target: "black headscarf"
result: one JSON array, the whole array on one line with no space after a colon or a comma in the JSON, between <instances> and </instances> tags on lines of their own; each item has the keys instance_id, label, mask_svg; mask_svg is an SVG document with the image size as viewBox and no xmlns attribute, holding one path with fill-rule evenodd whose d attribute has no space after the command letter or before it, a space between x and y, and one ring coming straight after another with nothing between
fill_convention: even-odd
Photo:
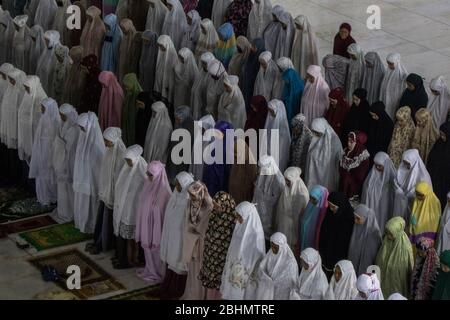
<instances>
[{"instance_id":1,"label":"black headscarf","mask_svg":"<svg viewBox=\"0 0 450 320\"><path fill-rule=\"evenodd\" d=\"M198 4L196 9L202 19L206 19L205 18L211 19L212 15L212 11L214 3L214 0L199 0Z\"/></svg>"},{"instance_id":2,"label":"black headscarf","mask_svg":"<svg viewBox=\"0 0 450 320\"><path fill-rule=\"evenodd\" d=\"M259 58L260 54L266 50L265 47L264 40L260 38L252 40L252 47L256 48L256 52L251 51L244 65L243 80L242 92L244 96L246 107L247 112L249 111L250 103L251 99L253 96L255 81L260 67Z\"/></svg>"},{"instance_id":3,"label":"black headscarf","mask_svg":"<svg viewBox=\"0 0 450 320\"><path fill-rule=\"evenodd\" d=\"M328 196L328 201L339 207L335 214L328 205L328 208L325 217L320 228L319 247L319 251L322 258L322 262L324 269L329 277L330 278L336 263L343 259L347 259L349 246L354 224L354 211L350 203L343 192L333 192Z\"/></svg>"},{"instance_id":4,"label":"black headscarf","mask_svg":"<svg viewBox=\"0 0 450 320\"><path fill-rule=\"evenodd\" d=\"M429 173L431 177L434 192L439 199L443 208L445 207L447 200L447 194L450 190L450 120L440 126L440 131L446 135L446 142L440 138L438 139L429 153L427 167Z\"/></svg>"},{"instance_id":5,"label":"black headscarf","mask_svg":"<svg viewBox=\"0 0 450 320\"><path fill-rule=\"evenodd\" d=\"M362 88L357 88L353 94L361 100L358 106L353 103L352 104L344 120L343 125L341 140L345 147L347 143L348 133L356 131L361 131L367 134L367 130L370 118L369 109L370 106L367 100L367 91Z\"/></svg>"},{"instance_id":6,"label":"black headscarf","mask_svg":"<svg viewBox=\"0 0 450 320\"><path fill-rule=\"evenodd\" d=\"M137 109L135 129L135 137L136 143L143 147L144 147L145 143L146 134L149 123L152 116L152 111L151 107L154 101L153 97L150 92L146 91L139 93L136 99L138 101L142 101L145 105L145 109Z\"/></svg>"},{"instance_id":7,"label":"black headscarf","mask_svg":"<svg viewBox=\"0 0 450 320\"><path fill-rule=\"evenodd\" d=\"M416 112L421 108L426 108L428 104L428 96L424 87L423 80L421 76L414 73L410 73L406 79L406 81L414 85L415 88L413 92L406 88L401 98L399 107L405 106L409 106L411 110L411 116L416 124L415 116Z\"/></svg>"},{"instance_id":8,"label":"black headscarf","mask_svg":"<svg viewBox=\"0 0 450 320\"><path fill-rule=\"evenodd\" d=\"M391 140L394 126L393 122L389 116L385 111L385 106L383 102L380 101L373 103L369 110L372 113L376 114L380 119L376 120L370 117L367 132L368 139L366 145L372 159L379 151L387 152L388 147Z\"/></svg>"}]
</instances>

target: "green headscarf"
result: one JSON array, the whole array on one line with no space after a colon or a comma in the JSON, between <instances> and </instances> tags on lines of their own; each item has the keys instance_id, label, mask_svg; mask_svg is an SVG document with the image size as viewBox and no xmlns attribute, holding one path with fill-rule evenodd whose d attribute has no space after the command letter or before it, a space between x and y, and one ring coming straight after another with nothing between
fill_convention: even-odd
<instances>
[{"instance_id":1,"label":"green headscarf","mask_svg":"<svg viewBox=\"0 0 450 320\"><path fill-rule=\"evenodd\" d=\"M450 272L444 273L441 268L439 271L435 289L432 298L434 300L450 300ZM440 259L441 265L443 264L450 267L450 249L442 252Z\"/></svg>"},{"instance_id":2,"label":"green headscarf","mask_svg":"<svg viewBox=\"0 0 450 320\"><path fill-rule=\"evenodd\" d=\"M123 87L125 94L124 105L122 109L122 137L123 141L127 147L131 145L135 144L135 128L137 108L136 105L136 99L139 93L143 91L138 81L137 77L135 73L129 73L124 76L123 81Z\"/></svg>"},{"instance_id":3,"label":"green headscarf","mask_svg":"<svg viewBox=\"0 0 450 320\"><path fill-rule=\"evenodd\" d=\"M406 297L409 297L409 284L414 263L412 247L407 235L404 231L405 227L405 222L403 218L399 217L394 217L387 222L385 229L385 234L383 238L383 242L376 259L376 264L381 268L381 286L384 296L387 297L394 293L399 293ZM391 240L387 237L389 232L395 239Z\"/></svg>"}]
</instances>

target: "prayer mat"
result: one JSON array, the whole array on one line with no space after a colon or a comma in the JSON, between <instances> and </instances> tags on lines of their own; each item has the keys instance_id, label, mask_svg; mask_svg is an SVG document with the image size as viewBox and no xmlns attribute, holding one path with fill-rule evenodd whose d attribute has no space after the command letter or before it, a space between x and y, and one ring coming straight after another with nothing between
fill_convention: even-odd
<instances>
[{"instance_id":1,"label":"prayer mat","mask_svg":"<svg viewBox=\"0 0 450 320\"><path fill-rule=\"evenodd\" d=\"M38 251L78 243L92 238L92 235L82 233L73 226L75 225L71 222L69 223L61 224L48 227L36 230L20 233L19 236L25 240L31 245Z\"/></svg>"},{"instance_id":2,"label":"prayer mat","mask_svg":"<svg viewBox=\"0 0 450 320\"><path fill-rule=\"evenodd\" d=\"M106 300L160 300L157 295L158 289L159 289L159 285L154 285L135 290L125 293L110 297Z\"/></svg>"},{"instance_id":3,"label":"prayer mat","mask_svg":"<svg viewBox=\"0 0 450 320\"><path fill-rule=\"evenodd\" d=\"M35 229L41 228L52 225L57 224L50 216L46 215L42 216L34 217L33 218L22 220L17 221L0 225L1 234L2 233L5 235L17 233Z\"/></svg>"},{"instance_id":4,"label":"prayer mat","mask_svg":"<svg viewBox=\"0 0 450 320\"><path fill-rule=\"evenodd\" d=\"M5 202L17 200L20 200L34 196L33 195L33 194L25 189L20 187L9 187L7 188L0 188L0 204Z\"/></svg>"},{"instance_id":5,"label":"prayer mat","mask_svg":"<svg viewBox=\"0 0 450 320\"><path fill-rule=\"evenodd\" d=\"M59 287L71 293L80 299L87 299L115 291L125 289L125 287L99 266L82 253L76 249L72 249L56 253L30 259L29 262L42 271L45 266L50 266L56 269L59 277L56 283ZM67 289L67 278L71 275L66 273L67 269L70 265L75 265L80 268L81 280L81 289Z\"/></svg>"},{"instance_id":6,"label":"prayer mat","mask_svg":"<svg viewBox=\"0 0 450 320\"><path fill-rule=\"evenodd\" d=\"M11 221L27 218L34 216L39 215L53 211L56 207L55 205L51 205L45 206L38 203L37 199L28 197L28 198L19 199L2 202L0 199L0 223L5 223Z\"/></svg>"}]
</instances>

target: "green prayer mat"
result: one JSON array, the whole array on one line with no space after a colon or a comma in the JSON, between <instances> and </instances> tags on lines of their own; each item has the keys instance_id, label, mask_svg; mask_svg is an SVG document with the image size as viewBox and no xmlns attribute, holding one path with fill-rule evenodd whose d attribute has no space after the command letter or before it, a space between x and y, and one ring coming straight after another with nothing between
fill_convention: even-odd
<instances>
[{"instance_id":1,"label":"green prayer mat","mask_svg":"<svg viewBox=\"0 0 450 320\"><path fill-rule=\"evenodd\" d=\"M106 300L159 300L159 299L155 293L159 290L159 285L153 285L147 287L135 290L125 293L110 297Z\"/></svg>"},{"instance_id":2,"label":"green prayer mat","mask_svg":"<svg viewBox=\"0 0 450 320\"><path fill-rule=\"evenodd\" d=\"M73 244L88 240L88 239L92 238L92 235L82 233L73 226L75 225L72 222L68 223L56 225L46 228L24 232L18 235L25 240L39 251L52 248Z\"/></svg>"},{"instance_id":3,"label":"green prayer mat","mask_svg":"<svg viewBox=\"0 0 450 320\"><path fill-rule=\"evenodd\" d=\"M71 249L47 255L36 257L28 261L41 271L42 271L45 266L50 266L55 268L59 278L56 283L59 287L72 294L80 299L86 299L116 291L125 289L125 287L102 268L77 249ZM67 278L72 275L67 273L67 268L72 265L77 265L80 269L81 289L71 289L73 290L67 288Z\"/></svg>"}]
</instances>

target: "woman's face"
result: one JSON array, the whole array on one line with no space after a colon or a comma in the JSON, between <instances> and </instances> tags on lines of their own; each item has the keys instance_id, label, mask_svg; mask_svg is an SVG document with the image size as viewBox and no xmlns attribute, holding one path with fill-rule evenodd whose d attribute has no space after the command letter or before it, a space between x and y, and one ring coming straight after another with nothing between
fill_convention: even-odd
<instances>
[{"instance_id":1,"label":"woman's face","mask_svg":"<svg viewBox=\"0 0 450 320\"><path fill-rule=\"evenodd\" d=\"M259 110L256 108L257 107L251 104L251 107L254 112L257 112Z\"/></svg>"},{"instance_id":2,"label":"woman's face","mask_svg":"<svg viewBox=\"0 0 450 320\"><path fill-rule=\"evenodd\" d=\"M271 117L275 118L276 116L275 111L273 109L269 108L268 110Z\"/></svg>"},{"instance_id":3,"label":"woman's face","mask_svg":"<svg viewBox=\"0 0 450 320\"><path fill-rule=\"evenodd\" d=\"M45 108L42 104L41 106L41 113L44 114L45 112Z\"/></svg>"},{"instance_id":4,"label":"woman's face","mask_svg":"<svg viewBox=\"0 0 450 320\"><path fill-rule=\"evenodd\" d=\"M338 266L336 266L334 272L334 277L337 284L342 277L342 271L340 267Z\"/></svg>"},{"instance_id":5,"label":"woman's face","mask_svg":"<svg viewBox=\"0 0 450 320\"><path fill-rule=\"evenodd\" d=\"M331 105L334 107L337 105L338 100L337 99L329 98L330 104Z\"/></svg>"},{"instance_id":6,"label":"woman's face","mask_svg":"<svg viewBox=\"0 0 450 320\"><path fill-rule=\"evenodd\" d=\"M376 113L370 112L369 112L371 117L372 117L372 119L377 121L378 119L379 121L379 117Z\"/></svg>"},{"instance_id":7,"label":"woman's face","mask_svg":"<svg viewBox=\"0 0 450 320\"><path fill-rule=\"evenodd\" d=\"M206 62L202 61L202 67L205 73L206 72L208 71L208 64Z\"/></svg>"},{"instance_id":8,"label":"woman's face","mask_svg":"<svg viewBox=\"0 0 450 320\"><path fill-rule=\"evenodd\" d=\"M413 91L415 90L415 86L411 83L407 81L406 84L407 84L407 88L409 91Z\"/></svg>"},{"instance_id":9,"label":"woman's face","mask_svg":"<svg viewBox=\"0 0 450 320\"><path fill-rule=\"evenodd\" d=\"M395 70L395 64L392 62L387 61L388 68L392 70Z\"/></svg>"},{"instance_id":10,"label":"woman's face","mask_svg":"<svg viewBox=\"0 0 450 320\"><path fill-rule=\"evenodd\" d=\"M340 38L343 40L347 39L350 34L349 30L345 28L341 28L339 31Z\"/></svg>"},{"instance_id":11,"label":"woman's face","mask_svg":"<svg viewBox=\"0 0 450 320\"><path fill-rule=\"evenodd\" d=\"M304 258L300 258L300 262L303 269L307 271L309 270L309 265L302 259Z\"/></svg>"},{"instance_id":12,"label":"woman's face","mask_svg":"<svg viewBox=\"0 0 450 320\"><path fill-rule=\"evenodd\" d=\"M420 118L416 120L417 124L418 127L423 128L425 127L427 123L427 119L421 118Z\"/></svg>"},{"instance_id":13,"label":"woman's face","mask_svg":"<svg viewBox=\"0 0 450 320\"><path fill-rule=\"evenodd\" d=\"M306 77L307 81L311 82L309 83L314 83L315 79L316 78L312 75L308 73L307 73Z\"/></svg>"},{"instance_id":14,"label":"woman's face","mask_svg":"<svg viewBox=\"0 0 450 320\"><path fill-rule=\"evenodd\" d=\"M139 100L136 100L136 107L139 109L145 109L145 103Z\"/></svg>"},{"instance_id":15,"label":"woman's face","mask_svg":"<svg viewBox=\"0 0 450 320\"><path fill-rule=\"evenodd\" d=\"M386 231L386 235L387 237L390 241L394 241L395 239L394 235L390 232L388 231Z\"/></svg>"},{"instance_id":16,"label":"woman's face","mask_svg":"<svg viewBox=\"0 0 450 320\"><path fill-rule=\"evenodd\" d=\"M15 79L14 79L10 77L8 77L9 81L11 85L15 86L16 82Z\"/></svg>"},{"instance_id":17,"label":"woman's face","mask_svg":"<svg viewBox=\"0 0 450 320\"><path fill-rule=\"evenodd\" d=\"M244 221L242 217L239 213L236 213L236 221L241 224L243 224Z\"/></svg>"},{"instance_id":18,"label":"woman's face","mask_svg":"<svg viewBox=\"0 0 450 320\"><path fill-rule=\"evenodd\" d=\"M63 122L66 122L67 120L67 116L65 114L61 113L60 112L60 117Z\"/></svg>"},{"instance_id":19,"label":"woman's face","mask_svg":"<svg viewBox=\"0 0 450 320\"><path fill-rule=\"evenodd\" d=\"M445 143L447 141L447 137L445 133L441 131L440 130L440 135L441 141L442 139Z\"/></svg>"},{"instance_id":20,"label":"woman's face","mask_svg":"<svg viewBox=\"0 0 450 320\"><path fill-rule=\"evenodd\" d=\"M166 4L166 5L170 12L171 10L172 12L173 6L173 5L169 3Z\"/></svg>"},{"instance_id":21,"label":"woman's face","mask_svg":"<svg viewBox=\"0 0 450 320\"><path fill-rule=\"evenodd\" d=\"M231 93L232 91L232 87L228 84L224 83L224 88L226 92Z\"/></svg>"},{"instance_id":22,"label":"woman's face","mask_svg":"<svg viewBox=\"0 0 450 320\"><path fill-rule=\"evenodd\" d=\"M182 188L179 182L177 180L176 183L175 187L178 192L181 192L182 190Z\"/></svg>"},{"instance_id":23,"label":"woman's face","mask_svg":"<svg viewBox=\"0 0 450 320\"><path fill-rule=\"evenodd\" d=\"M425 200L425 195L421 193L416 191L416 200L417 198L420 202L421 201Z\"/></svg>"},{"instance_id":24,"label":"woman's face","mask_svg":"<svg viewBox=\"0 0 450 320\"><path fill-rule=\"evenodd\" d=\"M129 167L133 167L133 163L132 159L129 159L127 158L125 159L127 164L128 164Z\"/></svg>"},{"instance_id":25,"label":"woman's face","mask_svg":"<svg viewBox=\"0 0 450 320\"><path fill-rule=\"evenodd\" d=\"M350 58L353 60L357 60L357 56L354 54L350 54Z\"/></svg>"},{"instance_id":26,"label":"woman's face","mask_svg":"<svg viewBox=\"0 0 450 320\"><path fill-rule=\"evenodd\" d=\"M318 204L318 200L314 197L310 197L310 201L313 205L317 205Z\"/></svg>"},{"instance_id":27,"label":"woman's face","mask_svg":"<svg viewBox=\"0 0 450 320\"><path fill-rule=\"evenodd\" d=\"M409 170L411 169L411 165L408 161L404 160L402 162L405 167Z\"/></svg>"},{"instance_id":28,"label":"woman's face","mask_svg":"<svg viewBox=\"0 0 450 320\"><path fill-rule=\"evenodd\" d=\"M260 63L261 67L265 70L267 70L268 65L266 61L260 61Z\"/></svg>"},{"instance_id":29,"label":"woman's face","mask_svg":"<svg viewBox=\"0 0 450 320\"><path fill-rule=\"evenodd\" d=\"M50 40L46 37L44 38L47 49L48 48L50 44Z\"/></svg>"},{"instance_id":30,"label":"woman's face","mask_svg":"<svg viewBox=\"0 0 450 320\"><path fill-rule=\"evenodd\" d=\"M179 62L180 61L183 65L185 62L184 56L183 58L181 55L180 55L178 55Z\"/></svg>"},{"instance_id":31,"label":"woman's face","mask_svg":"<svg viewBox=\"0 0 450 320\"><path fill-rule=\"evenodd\" d=\"M441 270L445 273L449 273L450 271L450 267L445 264L441 263Z\"/></svg>"},{"instance_id":32,"label":"woman's face","mask_svg":"<svg viewBox=\"0 0 450 320\"><path fill-rule=\"evenodd\" d=\"M423 250L419 249L417 249L417 255L422 258L425 258L427 254L427 252Z\"/></svg>"},{"instance_id":33,"label":"woman's face","mask_svg":"<svg viewBox=\"0 0 450 320\"><path fill-rule=\"evenodd\" d=\"M207 31L205 27L202 25L201 26L201 32L205 35L207 35Z\"/></svg>"},{"instance_id":34,"label":"woman's face","mask_svg":"<svg viewBox=\"0 0 450 320\"><path fill-rule=\"evenodd\" d=\"M279 245L276 244L272 242L270 243L271 245L271 249L274 254L278 254L279 250Z\"/></svg>"},{"instance_id":35,"label":"woman's face","mask_svg":"<svg viewBox=\"0 0 450 320\"><path fill-rule=\"evenodd\" d=\"M288 188L291 188L292 184L290 180L286 178L285 179L285 183Z\"/></svg>"},{"instance_id":36,"label":"woman's face","mask_svg":"<svg viewBox=\"0 0 450 320\"><path fill-rule=\"evenodd\" d=\"M303 29L301 25L297 23L295 23L296 30L297 29L303 31Z\"/></svg>"},{"instance_id":37,"label":"woman's face","mask_svg":"<svg viewBox=\"0 0 450 320\"><path fill-rule=\"evenodd\" d=\"M347 143L347 147L349 150L353 150L356 144L356 142L353 137L354 136L349 136L348 139Z\"/></svg>"},{"instance_id":38,"label":"woman's face","mask_svg":"<svg viewBox=\"0 0 450 320\"><path fill-rule=\"evenodd\" d=\"M29 95L31 92L31 90L29 86L25 85L24 86L25 90Z\"/></svg>"},{"instance_id":39,"label":"woman's face","mask_svg":"<svg viewBox=\"0 0 450 320\"><path fill-rule=\"evenodd\" d=\"M114 143L113 142L106 139L104 139L105 146L108 148L110 148L114 147Z\"/></svg>"},{"instance_id":40,"label":"woman's face","mask_svg":"<svg viewBox=\"0 0 450 320\"><path fill-rule=\"evenodd\" d=\"M359 225L363 225L365 222L365 221L364 217L360 216L361 215L354 214L354 220L355 224Z\"/></svg>"},{"instance_id":41,"label":"woman's face","mask_svg":"<svg viewBox=\"0 0 450 320\"><path fill-rule=\"evenodd\" d=\"M384 166L379 164L374 163L376 164L374 164L376 170L381 173L385 172L384 171Z\"/></svg>"},{"instance_id":42,"label":"woman's face","mask_svg":"<svg viewBox=\"0 0 450 320\"><path fill-rule=\"evenodd\" d=\"M367 299L367 297L366 293L359 291L358 292L359 296L363 298L363 299Z\"/></svg>"},{"instance_id":43,"label":"woman's face","mask_svg":"<svg viewBox=\"0 0 450 320\"><path fill-rule=\"evenodd\" d=\"M365 61L366 67L372 69L374 66L372 63L366 60Z\"/></svg>"},{"instance_id":44,"label":"woman's face","mask_svg":"<svg viewBox=\"0 0 450 320\"><path fill-rule=\"evenodd\" d=\"M337 212L339 208L338 206L329 201L328 200L328 204L330 209L333 213L337 213Z\"/></svg>"},{"instance_id":45,"label":"woman's face","mask_svg":"<svg viewBox=\"0 0 450 320\"><path fill-rule=\"evenodd\" d=\"M353 101L353 105L354 104L357 106L359 106L361 101L362 100L355 95L353 95L352 97Z\"/></svg>"},{"instance_id":46,"label":"woman's face","mask_svg":"<svg viewBox=\"0 0 450 320\"><path fill-rule=\"evenodd\" d=\"M84 132L86 132L86 130L83 126L79 125L80 130Z\"/></svg>"},{"instance_id":47,"label":"woman's face","mask_svg":"<svg viewBox=\"0 0 450 320\"><path fill-rule=\"evenodd\" d=\"M183 123L183 119L179 117L175 117L175 123L178 127L179 126Z\"/></svg>"},{"instance_id":48,"label":"woman's face","mask_svg":"<svg viewBox=\"0 0 450 320\"><path fill-rule=\"evenodd\" d=\"M159 44L158 43L158 47L160 51L165 52L166 50L166 49L163 45Z\"/></svg>"},{"instance_id":49,"label":"woman's face","mask_svg":"<svg viewBox=\"0 0 450 320\"><path fill-rule=\"evenodd\" d=\"M149 180L152 181L153 181L154 177L150 172L147 172L146 174Z\"/></svg>"},{"instance_id":50,"label":"woman's face","mask_svg":"<svg viewBox=\"0 0 450 320\"><path fill-rule=\"evenodd\" d=\"M188 25L192 25L192 18L189 16L187 16L187 21Z\"/></svg>"},{"instance_id":51,"label":"woman's face","mask_svg":"<svg viewBox=\"0 0 450 320\"><path fill-rule=\"evenodd\" d=\"M312 132L315 136L320 138L321 136L322 138L323 133L313 130L311 130Z\"/></svg>"}]
</instances>

